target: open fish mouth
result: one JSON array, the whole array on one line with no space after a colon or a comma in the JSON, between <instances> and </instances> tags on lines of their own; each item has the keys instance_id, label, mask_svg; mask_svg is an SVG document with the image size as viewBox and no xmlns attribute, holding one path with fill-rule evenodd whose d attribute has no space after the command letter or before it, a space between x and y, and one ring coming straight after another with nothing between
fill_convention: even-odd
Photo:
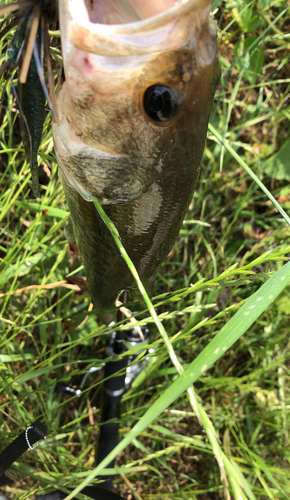
<instances>
[{"instance_id":1,"label":"open fish mouth","mask_svg":"<svg viewBox=\"0 0 290 500\"><path fill-rule=\"evenodd\" d=\"M96 198L103 204L119 204L134 201L147 191L154 182L162 182L162 178L172 174L164 166L167 160L175 154L176 142L193 123L190 118L205 99L201 96L216 86L216 27L210 16L211 0L77 0L59 0L65 82L58 96L59 121L53 127L56 154L63 173L69 185L78 191L86 201ZM200 74L209 80L206 84L200 83Z\"/></svg>"},{"instance_id":2,"label":"open fish mouth","mask_svg":"<svg viewBox=\"0 0 290 500\"><path fill-rule=\"evenodd\" d=\"M101 1L93 0L66 0L66 6L72 18L69 34L72 43L81 50L97 54L102 54L113 57L139 55L148 54L162 48L165 42L168 51L171 45L176 46L175 32L173 23L180 22L182 18L197 11L201 12L212 3L208 0L146 0L105 0ZM187 35L184 31L184 42L186 42Z\"/></svg>"}]
</instances>

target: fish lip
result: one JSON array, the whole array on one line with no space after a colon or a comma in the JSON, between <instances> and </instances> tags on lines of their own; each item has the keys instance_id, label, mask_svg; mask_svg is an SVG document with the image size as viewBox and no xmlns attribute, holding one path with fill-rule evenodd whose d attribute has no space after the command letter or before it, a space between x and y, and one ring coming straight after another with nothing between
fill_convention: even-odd
<instances>
[{"instance_id":1,"label":"fish lip","mask_svg":"<svg viewBox=\"0 0 290 500\"><path fill-rule=\"evenodd\" d=\"M80 25L84 23L91 25L91 29L96 26L96 31L102 32L104 31L112 35L128 35L147 31L159 28L172 21L176 18L207 7L212 4L212 0L184 0L160 13L146 19L129 23L121 24L114 24L110 25L90 22L86 7L83 0L66 0L67 6L73 18L74 19L78 19Z\"/></svg>"},{"instance_id":2,"label":"fish lip","mask_svg":"<svg viewBox=\"0 0 290 500\"><path fill-rule=\"evenodd\" d=\"M157 50L152 45L142 46L135 41L149 32L160 29L191 13L203 10L209 7L213 1L209 0L183 0L162 12L151 17L138 21L122 24L108 24L94 23L90 22L86 6L83 0L63 0L65 4L65 9L69 12L71 19L69 30L69 36L72 43L75 47L83 51L98 54L102 54L113 57L133 55L139 55L148 54Z\"/></svg>"}]
</instances>

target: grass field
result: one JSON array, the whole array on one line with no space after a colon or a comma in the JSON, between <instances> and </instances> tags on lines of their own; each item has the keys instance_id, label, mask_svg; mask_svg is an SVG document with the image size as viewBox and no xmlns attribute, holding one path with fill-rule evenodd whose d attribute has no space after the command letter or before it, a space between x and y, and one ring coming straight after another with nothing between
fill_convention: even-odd
<instances>
[{"instance_id":1,"label":"grass field","mask_svg":"<svg viewBox=\"0 0 290 500\"><path fill-rule=\"evenodd\" d=\"M290 287L289 240L290 176L289 107L290 85L289 38L290 16L289 5L282 0L224 1L214 0L212 11L218 23L219 53L222 76L213 107L199 185L173 250L159 270L152 302L157 313L157 320L147 310L146 321L152 325L151 343L156 349L144 378L138 380L123 398L120 443L116 452L116 489L125 499L152 500L281 499L290 498L289 394L290 358ZM51 116L47 115L40 152L41 199L37 203L32 196L29 171L20 137L17 106L8 83L4 96L0 132L0 379L0 451L38 417L48 427L48 437L35 451L27 453L8 470L15 483L1 491L9 500L33 499L36 492L50 491L54 487L73 487L102 473L101 468L95 469L95 446L98 434L102 380L101 372L89 378L87 389L81 398L54 395L55 382L59 379L78 385L88 368L104 357L106 327L98 323L90 305L90 294L65 280L67 275L82 274L80 257L69 246L63 231L69 215L61 185L58 179L51 132ZM4 52L11 33L0 44Z\"/></svg>"}]
</instances>

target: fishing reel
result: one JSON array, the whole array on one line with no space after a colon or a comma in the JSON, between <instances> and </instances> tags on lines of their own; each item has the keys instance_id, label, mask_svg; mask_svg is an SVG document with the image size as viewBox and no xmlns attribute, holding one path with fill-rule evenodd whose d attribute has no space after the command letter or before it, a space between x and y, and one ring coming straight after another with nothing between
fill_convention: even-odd
<instances>
[{"instance_id":1,"label":"fishing reel","mask_svg":"<svg viewBox=\"0 0 290 500\"><path fill-rule=\"evenodd\" d=\"M55 393L64 393L73 396L80 397L84 389L89 376L94 373L104 369L108 365L113 367L113 371L109 370L110 373L105 373L105 378L109 377L118 371L126 368L123 391L121 395L129 389L136 378L147 366L151 355L155 350L151 348L147 349L150 336L150 330L147 325L142 327L129 327L125 330L120 332L112 331L109 335L109 341L106 350L106 357L114 358L118 357L122 354L125 354L124 359L118 362L114 361L106 363L102 363L97 366L90 368L85 374L78 388L75 388L61 381L57 382L55 389ZM109 394L115 396L119 395L121 388L115 379L110 385ZM126 356L126 352L131 351L135 351L135 349L139 349L132 354ZM106 384L104 384L105 389L106 391Z\"/></svg>"},{"instance_id":2,"label":"fishing reel","mask_svg":"<svg viewBox=\"0 0 290 500\"><path fill-rule=\"evenodd\" d=\"M153 353L155 349L146 349L149 342L150 330L148 326L140 328L142 335L141 337L140 331L133 327L129 328L125 330L124 335L123 343L127 350L131 351L138 347L138 351L128 356L128 365L126 370L125 385L125 391L127 391L131 386L133 382L137 377L147 366L150 358L149 355ZM139 361L135 362L136 358Z\"/></svg>"},{"instance_id":3,"label":"fishing reel","mask_svg":"<svg viewBox=\"0 0 290 500\"><path fill-rule=\"evenodd\" d=\"M68 385L59 382L56 387L56 392L64 392L72 396L75 395L79 397L82 393L86 382L89 375L103 368L104 372L103 397L103 401L99 439L97 450L96 463L98 464L102 462L116 446L118 442L118 437L120 413L120 404L122 396L130 387L135 379L147 366L150 358L149 356L151 349L147 350L150 334L150 329L146 326L142 327L134 326L129 326L123 331L112 331L109 337L109 342L106 348L106 358L110 359L100 366L90 368L85 375L78 389L75 389ZM106 491L111 492L113 487L113 482L114 476L107 476L103 481L102 486ZM114 459L106 466L109 468L114 468ZM133 351L132 354L126 355L127 351Z\"/></svg>"}]
</instances>

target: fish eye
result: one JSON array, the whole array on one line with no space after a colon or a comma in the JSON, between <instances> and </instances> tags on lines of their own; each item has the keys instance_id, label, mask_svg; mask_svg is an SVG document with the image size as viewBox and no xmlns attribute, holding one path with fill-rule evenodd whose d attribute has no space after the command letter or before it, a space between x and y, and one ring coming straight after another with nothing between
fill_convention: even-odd
<instances>
[{"instance_id":1,"label":"fish eye","mask_svg":"<svg viewBox=\"0 0 290 500\"><path fill-rule=\"evenodd\" d=\"M163 85L158 84L150 86L144 93L143 102L144 108L148 116L155 121L159 122L163 122L171 120L177 113L179 105L179 100L177 92L173 89Z\"/></svg>"}]
</instances>

